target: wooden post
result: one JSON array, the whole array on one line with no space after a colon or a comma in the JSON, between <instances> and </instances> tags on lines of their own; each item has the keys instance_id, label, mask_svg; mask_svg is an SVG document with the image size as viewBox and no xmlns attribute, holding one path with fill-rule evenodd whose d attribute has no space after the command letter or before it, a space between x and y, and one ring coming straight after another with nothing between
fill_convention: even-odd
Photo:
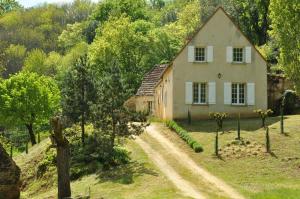
<instances>
[{"instance_id":1,"label":"wooden post","mask_svg":"<svg viewBox=\"0 0 300 199\"><path fill-rule=\"evenodd\" d=\"M271 152L270 147L270 142L269 131L269 127L266 127L266 152L269 153Z\"/></svg>"},{"instance_id":2,"label":"wooden post","mask_svg":"<svg viewBox=\"0 0 300 199\"><path fill-rule=\"evenodd\" d=\"M238 115L238 124L237 135L237 139L240 140L241 140L240 133L240 112Z\"/></svg>"},{"instance_id":3,"label":"wooden post","mask_svg":"<svg viewBox=\"0 0 300 199\"><path fill-rule=\"evenodd\" d=\"M58 184L58 199L68 198L71 197L71 193L70 180L69 172L70 152L69 143L67 139L63 136L63 129L62 122L60 117L55 117L51 119L51 124L53 131L51 141L52 139L53 144L57 150L57 162Z\"/></svg>"},{"instance_id":4,"label":"wooden post","mask_svg":"<svg viewBox=\"0 0 300 199\"><path fill-rule=\"evenodd\" d=\"M216 131L215 144L215 154L218 158L219 155L218 148L219 143L218 142L218 130Z\"/></svg>"}]
</instances>

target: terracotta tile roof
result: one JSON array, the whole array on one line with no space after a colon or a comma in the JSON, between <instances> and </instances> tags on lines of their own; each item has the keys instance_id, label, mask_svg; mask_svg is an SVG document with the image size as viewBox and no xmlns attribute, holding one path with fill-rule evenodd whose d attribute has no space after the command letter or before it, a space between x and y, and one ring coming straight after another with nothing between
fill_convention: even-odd
<instances>
[{"instance_id":1,"label":"terracotta tile roof","mask_svg":"<svg viewBox=\"0 0 300 199\"><path fill-rule=\"evenodd\" d=\"M138 96L153 96L154 94L154 90L156 85L159 81L163 73L168 66L168 64L164 64L160 65L156 65L145 75L141 85L136 94Z\"/></svg>"}]
</instances>

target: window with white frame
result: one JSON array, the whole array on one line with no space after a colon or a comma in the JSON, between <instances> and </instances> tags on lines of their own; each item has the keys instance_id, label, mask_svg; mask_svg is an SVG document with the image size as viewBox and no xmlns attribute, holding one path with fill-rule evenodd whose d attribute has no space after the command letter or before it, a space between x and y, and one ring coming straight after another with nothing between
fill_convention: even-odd
<instances>
[{"instance_id":1,"label":"window with white frame","mask_svg":"<svg viewBox=\"0 0 300 199\"><path fill-rule=\"evenodd\" d=\"M201 47L196 47L195 50L195 61L202 62L204 62L206 60L205 57L205 48Z\"/></svg>"},{"instance_id":2,"label":"window with white frame","mask_svg":"<svg viewBox=\"0 0 300 199\"><path fill-rule=\"evenodd\" d=\"M232 104L235 105L244 105L245 103L245 84L243 83L233 83L232 86Z\"/></svg>"},{"instance_id":3,"label":"window with white frame","mask_svg":"<svg viewBox=\"0 0 300 199\"><path fill-rule=\"evenodd\" d=\"M206 87L207 87L206 83L193 83L193 103L196 104L206 104L207 100L206 99Z\"/></svg>"},{"instance_id":4,"label":"window with white frame","mask_svg":"<svg viewBox=\"0 0 300 199\"><path fill-rule=\"evenodd\" d=\"M240 63L244 61L244 49L242 48L233 48L233 62L235 62Z\"/></svg>"}]
</instances>

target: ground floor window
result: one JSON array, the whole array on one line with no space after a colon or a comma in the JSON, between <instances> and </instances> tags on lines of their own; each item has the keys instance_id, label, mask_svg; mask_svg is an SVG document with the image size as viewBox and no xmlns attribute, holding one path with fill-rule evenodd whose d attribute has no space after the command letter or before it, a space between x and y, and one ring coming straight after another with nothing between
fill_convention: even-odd
<instances>
[{"instance_id":1,"label":"ground floor window","mask_svg":"<svg viewBox=\"0 0 300 199\"><path fill-rule=\"evenodd\" d=\"M206 87L207 87L206 83L193 83L193 103L196 104L206 104Z\"/></svg>"},{"instance_id":2,"label":"ground floor window","mask_svg":"<svg viewBox=\"0 0 300 199\"><path fill-rule=\"evenodd\" d=\"M232 104L237 105L244 105L245 103L245 84L243 83L233 83L232 86Z\"/></svg>"}]
</instances>

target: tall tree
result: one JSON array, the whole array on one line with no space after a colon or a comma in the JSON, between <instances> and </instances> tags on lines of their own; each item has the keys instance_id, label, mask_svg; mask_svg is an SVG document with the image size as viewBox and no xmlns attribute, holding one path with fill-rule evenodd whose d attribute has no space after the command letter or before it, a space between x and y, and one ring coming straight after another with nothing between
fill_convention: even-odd
<instances>
[{"instance_id":1,"label":"tall tree","mask_svg":"<svg viewBox=\"0 0 300 199\"><path fill-rule=\"evenodd\" d=\"M58 87L53 79L33 73L23 72L25 73L19 73L10 77L10 78L2 81L0 87L0 119L2 124L9 127L13 125L15 126L20 125L25 125L28 131L32 145L36 144L36 140L34 132L34 125L38 124L42 124L48 121L50 116L59 109L60 96Z\"/></svg>"},{"instance_id":2,"label":"tall tree","mask_svg":"<svg viewBox=\"0 0 300 199\"><path fill-rule=\"evenodd\" d=\"M80 122L81 126L81 136L82 142L84 145L85 133L85 125L90 113L89 102L93 99L94 93L93 84L92 86L91 78L88 73L88 67L89 69L87 55L84 55L78 59L75 63L66 73L63 80L62 85L62 100L63 114L74 122Z\"/></svg>"},{"instance_id":3,"label":"tall tree","mask_svg":"<svg viewBox=\"0 0 300 199\"><path fill-rule=\"evenodd\" d=\"M272 20L272 29L271 33L274 37L278 43L280 48L280 54L279 63L284 69L287 75L294 83L296 87L297 92L300 93L300 39L299 35L300 25L300 5L298 0L271 0L270 9L270 17Z\"/></svg>"},{"instance_id":4,"label":"tall tree","mask_svg":"<svg viewBox=\"0 0 300 199\"><path fill-rule=\"evenodd\" d=\"M94 79L95 88L97 88L97 98L92 108L93 120L94 125L97 130L96 133L98 140L106 140L105 145L106 145L108 158L112 157L112 154L114 149L116 138L129 138L134 135L138 135L142 133L144 129L145 125L144 123L138 124L133 123L132 120L133 119L132 115L123 105L126 100L128 96L128 91L125 87L120 68L115 60L108 57L105 63L97 70L93 74L97 76Z\"/></svg>"},{"instance_id":5,"label":"tall tree","mask_svg":"<svg viewBox=\"0 0 300 199\"><path fill-rule=\"evenodd\" d=\"M23 63L26 56L26 47L22 45L18 45L10 44L11 45L4 50L2 62L3 66L2 66L4 70L3 75L6 79L9 75L10 74L14 74L22 69Z\"/></svg>"}]
</instances>

